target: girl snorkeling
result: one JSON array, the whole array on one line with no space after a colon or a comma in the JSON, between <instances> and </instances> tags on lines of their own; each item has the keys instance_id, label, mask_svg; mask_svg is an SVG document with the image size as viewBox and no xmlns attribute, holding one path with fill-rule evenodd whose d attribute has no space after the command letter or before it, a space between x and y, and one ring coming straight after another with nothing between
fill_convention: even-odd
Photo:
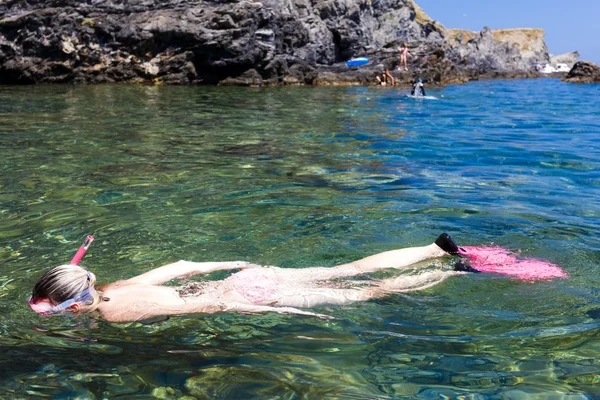
<instances>
[{"instance_id":1,"label":"girl snorkeling","mask_svg":"<svg viewBox=\"0 0 600 400\"><path fill-rule=\"evenodd\" d=\"M271 266L264 267L244 261L222 262L198 262L180 261L157 268L127 280L123 280L96 287L96 277L94 273L72 264L55 267L41 277L35 285L29 303L32 309L41 315L95 313L105 320L111 322L124 322L139 321L165 316L199 313L208 314L223 312L271 312L306 315L329 318L324 315L302 310L326 304L341 305L383 297L391 293L418 290L432 286L459 272L449 271L430 271L416 275L395 277L381 280L344 281L343 279L369 273L388 268L407 269L422 261L459 254L460 250L448 234L442 234L431 245L393 250L377 254L352 262L332 267L282 268ZM197 282L187 286L162 286L170 281L195 275L235 269L239 271L222 280Z\"/></svg>"},{"instance_id":2,"label":"girl snorkeling","mask_svg":"<svg viewBox=\"0 0 600 400\"><path fill-rule=\"evenodd\" d=\"M458 247L447 233L443 233L430 245L393 250L377 254L352 262L332 267L282 268L271 266L264 267L244 261L220 262L198 262L180 261L157 268L132 278L96 287L96 275L74 264L58 266L43 275L35 285L29 303L32 309L41 315L93 313L110 322L122 322L141 321L166 316L198 313L241 312L248 313L271 312L327 317L304 309L325 305L342 305L383 297L393 293L412 291L428 288L462 272L486 272L509 275L524 281L544 280L569 277L559 266L540 260L519 257L508 250L496 246L470 247ZM463 257L455 265L453 270L433 270L414 275L405 275L384 279L366 279L354 281L344 279L389 268L401 270L416 269L425 264L419 262L452 255ZM239 270L223 280L196 281L184 286L162 286L172 280L223 270Z\"/></svg>"}]
</instances>

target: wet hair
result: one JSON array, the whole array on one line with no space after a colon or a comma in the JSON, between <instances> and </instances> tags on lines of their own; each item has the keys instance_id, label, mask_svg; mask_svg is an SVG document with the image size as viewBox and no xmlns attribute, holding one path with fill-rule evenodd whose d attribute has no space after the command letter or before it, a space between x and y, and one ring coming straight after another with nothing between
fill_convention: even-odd
<instances>
[{"instance_id":1,"label":"wet hair","mask_svg":"<svg viewBox=\"0 0 600 400\"><path fill-rule=\"evenodd\" d=\"M43 275L34 286L31 299L34 303L43 299L48 299L58 304L68 300L74 298L84 290L94 285L96 281L96 276L92 273L76 265L62 265L52 269Z\"/></svg>"}]
</instances>

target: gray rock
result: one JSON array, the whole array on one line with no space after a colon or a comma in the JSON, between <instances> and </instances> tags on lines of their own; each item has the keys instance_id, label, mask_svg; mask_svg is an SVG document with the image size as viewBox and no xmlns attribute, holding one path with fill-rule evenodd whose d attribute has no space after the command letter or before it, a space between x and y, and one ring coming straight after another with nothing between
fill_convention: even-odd
<instances>
[{"instance_id":1,"label":"gray rock","mask_svg":"<svg viewBox=\"0 0 600 400\"><path fill-rule=\"evenodd\" d=\"M563 81L567 82L582 83L600 83L600 66L597 65L591 62L584 61L580 61L575 64L571 70L563 80Z\"/></svg>"},{"instance_id":2,"label":"gray rock","mask_svg":"<svg viewBox=\"0 0 600 400\"><path fill-rule=\"evenodd\" d=\"M558 55L551 55L550 58L550 64L555 65L559 63L563 63L572 68L577 61L578 61L580 56L579 52L575 51Z\"/></svg>"},{"instance_id":3,"label":"gray rock","mask_svg":"<svg viewBox=\"0 0 600 400\"><path fill-rule=\"evenodd\" d=\"M495 41L487 29L475 38L458 45L450 45L446 40L443 27L435 22L418 18L413 0L217 0L213 1L193 0L11 0L0 3L0 83L42 83L63 82L86 83L121 82L148 82L172 84L272 85L289 84L371 84L384 65L393 70L399 60L399 46L406 41L413 56L409 59L410 73L393 71L399 82L408 82L419 76L432 82L456 82L488 76L523 76L532 72L515 45ZM353 69L345 66L344 61L357 56L369 56L370 62L365 68Z\"/></svg>"},{"instance_id":4,"label":"gray rock","mask_svg":"<svg viewBox=\"0 0 600 400\"><path fill-rule=\"evenodd\" d=\"M494 38L491 30L487 27L474 38L465 43L461 43L454 48L458 51L459 58L454 61L458 63L464 62L465 69L470 69L477 74L503 73L527 72L531 71L531 66L524 61L518 48L507 43L499 42Z\"/></svg>"}]
</instances>

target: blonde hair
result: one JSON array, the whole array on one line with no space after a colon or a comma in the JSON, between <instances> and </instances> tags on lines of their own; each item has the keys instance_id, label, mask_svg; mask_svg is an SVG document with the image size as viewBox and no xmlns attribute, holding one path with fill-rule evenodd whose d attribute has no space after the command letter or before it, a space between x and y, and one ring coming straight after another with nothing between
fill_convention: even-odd
<instances>
[{"instance_id":1,"label":"blonde hair","mask_svg":"<svg viewBox=\"0 0 600 400\"><path fill-rule=\"evenodd\" d=\"M61 265L52 269L43 275L34 286L31 299L34 303L43 299L47 299L57 304L59 304L75 297L87 288L93 287L96 281L96 275L76 265ZM101 301L100 296L94 296L94 300L92 304L87 304L87 306L92 306L92 310Z\"/></svg>"}]
</instances>

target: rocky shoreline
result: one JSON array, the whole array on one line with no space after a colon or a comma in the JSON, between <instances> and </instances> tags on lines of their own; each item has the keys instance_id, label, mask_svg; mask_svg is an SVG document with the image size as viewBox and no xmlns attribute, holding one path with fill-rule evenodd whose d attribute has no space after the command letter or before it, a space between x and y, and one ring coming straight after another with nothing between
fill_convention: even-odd
<instances>
[{"instance_id":1,"label":"rocky shoreline","mask_svg":"<svg viewBox=\"0 0 600 400\"><path fill-rule=\"evenodd\" d=\"M575 83L600 83L600 66L590 62L584 61L580 61L575 64L571 70L562 81L568 82Z\"/></svg>"},{"instance_id":2,"label":"rocky shoreline","mask_svg":"<svg viewBox=\"0 0 600 400\"><path fill-rule=\"evenodd\" d=\"M198 0L8 0L0 4L0 84L74 83L118 83L239 85L248 86L289 85L353 85L374 84L376 76L387 66L399 83L410 83L418 76L432 83L456 83L485 78L539 77L521 50L508 40L500 41L490 29L469 34L455 33L450 41L444 26L428 18L412 0L266 0L262 1L232 0L202 1ZM399 48L403 42L409 43L409 72L397 70ZM344 62L353 57L369 57L369 64L359 68L348 68ZM544 44L540 54L548 58Z\"/></svg>"}]
</instances>

